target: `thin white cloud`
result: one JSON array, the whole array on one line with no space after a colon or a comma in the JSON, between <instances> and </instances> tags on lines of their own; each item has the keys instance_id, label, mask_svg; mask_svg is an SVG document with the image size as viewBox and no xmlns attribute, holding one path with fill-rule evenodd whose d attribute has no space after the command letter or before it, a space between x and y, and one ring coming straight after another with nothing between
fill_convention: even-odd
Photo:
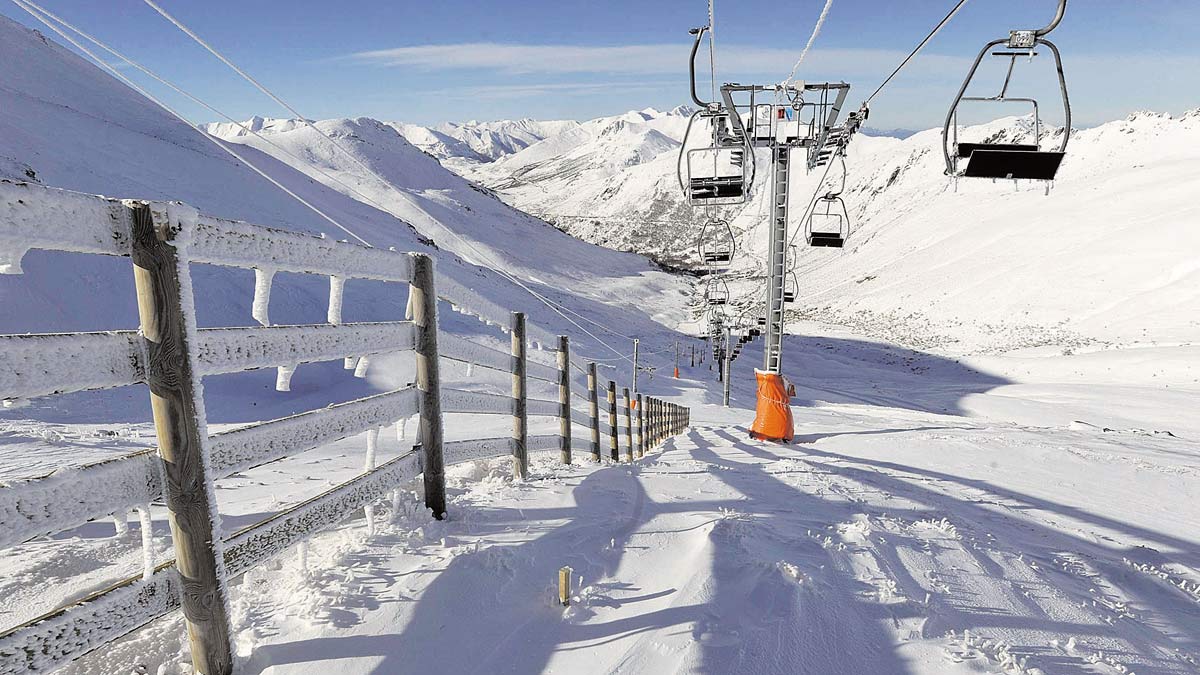
<instances>
[{"instance_id":1,"label":"thin white cloud","mask_svg":"<svg viewBox=\"0 0 1200 675\"><path fill-rule=\"evenodd\" d=\"M679 81L663 81L626 82L571 82L506 84L496 85L474 85L467 87L453 87L434 89L418 90L419 93L450 98L489 99L509 99L535 97L552 95L563 96L575 96L614 92L627 93L633 91L650 91L683 86Z\"/></svg>"},{"instance_id":2,"label":"thin white cloud","mask_svg":"<svg viewBox=\"0 0 1200 675\"><path fill-rule=\"evenodd\" d=\"M394 67L407 67L430 71L472 70L524 75L537 73L550 75L589 74L660 75L678 73L687 69L688 46L684 44L653 44L614 46L584 46L484 43L463 43L438 45L421 45L352 53L346 58L362 63ZM849 76L885 71L905 56L900 51L876 49L832 49L813 52L808 63L812 70L837 70ZM727 45L723 46L717 63L719 72L787 72L801 50ZM961 66L965 61L957 57L926 55L920 67L924 70Z\"/></svg>"}]
</instances>

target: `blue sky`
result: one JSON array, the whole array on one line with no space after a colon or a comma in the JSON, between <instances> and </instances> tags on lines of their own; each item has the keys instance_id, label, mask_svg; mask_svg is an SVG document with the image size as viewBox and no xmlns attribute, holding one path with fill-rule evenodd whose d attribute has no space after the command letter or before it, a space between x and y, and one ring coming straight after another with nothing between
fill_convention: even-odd
<instances>
[{"instance_id":1,"label":"blue sky","mask_svg":"<svg viewBox=\"0 0 1200 675\"><path fill-rule=\"evenodd\" d=\"M688 28L706 22L706 0L454 0L365 2L221 0L159 2L310 118L361 116L416 122L526 117L583 119L653 106L662 109L687 102ZM1066 19L1052 37L1063 50L1077 126L1094 125L1144 108L1175 113L1200 106L1200 49L1194 35L1200 24L1200 3L1195 0L1071 0ZM287 115L278 106L243 82L139 0L42 0L41 4L237 117ZM881 129L936 127L976 51L988 40L1006 35L1009 29L1042 26L1054 12L1054 0L972 0L914 63L874 103L870 125ZM838 0L799 79L842 79L851 83L854 104L866 96L949 8L954 0ZM717 0L718 73L721 81L774 82L784 79L810 32L823 1ZM1032 64L1023 80L1034 95L1051 97L1048 62ZM166 99L199 122L213 120L212 115L165 93ZM16 5L4 2L1 12L28 25L37 24ZM1054 123L1055 107L1046 116Z\"/></svg>"}]
</instances>

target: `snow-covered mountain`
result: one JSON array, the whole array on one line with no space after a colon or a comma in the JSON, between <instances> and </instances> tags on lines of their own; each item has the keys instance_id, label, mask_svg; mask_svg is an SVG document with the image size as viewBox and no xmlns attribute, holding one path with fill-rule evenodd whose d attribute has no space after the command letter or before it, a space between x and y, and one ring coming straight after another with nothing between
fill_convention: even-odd
<instances>
[{"instance_id":1,"label":"snow-covered mountain","mask_svg":"<svg viewBox=\"0 0 1200 675\"><path fill-rule=\"evenodd\" d=\"M498 305L528 312L531 321L557 333L577 331L569 321L490 269L498 267L572 310L627 325L633 310L647 335L683 319L679 299L687 287L642 258L580 242L511 207L439 165L433 158L408 143L393 127L370 120L338 120L320 124L355 154L349 159L305 124L258 118L252 126L276 143L252 148L259 139L218 124L212 131L226 135L248 160L377 247L431 251L439 260L442 274ZM35 31L0 17L0 57L9 65L0 75L5 104L0 107L0 178L37 181L45 185L120 197L182 200L209 214L303 231L349 236L224 153L202 133L182 123ZM36 251L27 254L25 275L0 277L0 332L118 328L137 324L126 269L116 262L87 257L69 266L80 278L64 275L53 263L63 256ZM249 286L233 271L215 270L212 291L199 298L201 318L211 325L237 325L248 320ZM318 320L327 290L315 280L298 280L295 292L280 293L270 312L277 322ZM362 305L370 316L382 316L402 298L369 298ZM79 283L94 286L95 296L64 291ZM365 173L365 163L387 178L387 186ZM624 308L608 318L602 305Z\"/></svg>"},{"instance_id":2,"label":"snow-covered mountain","mask_svg":"<svg viewBox=\"0 0 1200 675\"><path fill-rule=\"evenodd\" d=\"M924 131L905 138L859 135L850 148L844 197L856 230L844 251L804 247L801 217L822 173L793 172L792 200L796 271L800 291L796 317L820 318L919 346L961 343L969 349L1006 349L1034 345L1155 340L1169 342L1199 340L1200 266L1196 262L1200 208L1190 196L1200 191L1200 111L1177 117L1149 112L1074 133L1059 179L1047 196L1040 184L962 180L956 185L943 175L940 130ZM589 121L489 163L465 163L456 168L518 207L543 218L575 236L613 248L641 252L675 267L697 266L696 242L706 212L685 205L675 174L686 109L662 113L648 111ZM753 278L762 275L766 236L768 157L759 156L760 179L747 205L712 210L729 219L737 235L736 277ZM1007 118L964 130L963 138L1019 141L1027 120ZM759 284L734 284L743 305L759 302ZM840 167L834 167L822 192L840 182Z\"/></svg>"}]
</instances>

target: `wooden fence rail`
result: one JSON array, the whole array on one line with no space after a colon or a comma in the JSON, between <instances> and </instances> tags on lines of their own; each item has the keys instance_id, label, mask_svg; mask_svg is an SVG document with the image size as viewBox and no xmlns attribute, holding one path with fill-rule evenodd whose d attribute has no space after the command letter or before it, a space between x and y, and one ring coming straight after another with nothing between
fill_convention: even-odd
<instances>
[{"instance_id":1,"label":"wooden fence rail","mask_svg":"<svg viewBox=\"0 0 1200 675\"><path fill-rule=\"evenodd\" d=\"M573 402L570 341L527 324L522 313L501 319L502 309L474 299L452 280L436 276L428 256L375 249L294 232L205 216L179 203L120 201L0 180L0 273L19 274L24 253L36 249L130 257L137 295L141 331L0 336L0 399L13 400L141 384L148 385L158 447L0 487L0 549L72 529L89 521L153 502L166 502L175 558L0 633L0 675L49 672L174 610L183 610L196 671L216 675L233 672L226 581L386 498L405 483L422 476L425 504L438 519L446 513L444 465L510 455L516 477L526 478L530 452L557 451L560 462L570 464L577 428L588 429L578 439L598 463L601 433L610 438L610 459L620 460L616 383L609 381L607 425L600 418L595 363L587 364L587 394ZM214 481L344 439L373 434L415 416L420 420L419 441L411 451L367 469L356 477L236 532L222 534L215 523ZM412 353L417 382L395 390L209 435L201 385L204 377L267 368L278 368L277 388L287 392L292 371L306 363L343 360L361 376L374 355ZM193 262L256 270L254 327L197 328L190 267ZM327 324L271 325L258 295L270 296L271 276L278 272L325 275L331 280ZM623 388L625 460L632 461L687 425L687 410ZM401 321L358 323L341 321L341 293L350 278L406 285L411 318ZM496 325L504 321L512 342L509 353L438 330L438 299ZM512 418L511 437L445 441L444 415L506 415ZM510 393L442 386L439 363L444 360L504 373L512 380ZM557 419L557 433L529 434L529 417ZM558 387L555 401L529 396L529 380Z\"/></svg>"}]
</instances>

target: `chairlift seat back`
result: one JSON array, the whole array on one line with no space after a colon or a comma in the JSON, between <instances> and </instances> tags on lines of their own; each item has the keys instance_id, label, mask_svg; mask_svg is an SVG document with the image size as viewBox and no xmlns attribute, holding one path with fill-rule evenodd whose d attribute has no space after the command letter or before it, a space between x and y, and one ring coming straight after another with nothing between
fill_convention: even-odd
<instances>
[{"instance_id":1,"label":"chairlift seat back","mask_svg":"<svg viewBox=\"0 0 1200 675\"><path fill-rule=\"evenodd\" d=\"M966 167L962 174L966 177L1042 180L1053 180L1065 155L1065 152L1043 151L976 149L971 154Z\"/></svg>"},{"instance_id":2,"label":"chairlift seat back","mask_svg":"<svg viewBox=\"0 0 1200 675\"><path fill-rule=\"evenodd\" d=\"M815 247L826 247L843 248L845 240L840 233L825 233L813 232L809 239L809 245Z\"/></svg>"},{"instance_id":3,"label":"chairlift seat back","mask_svg":"<svg viewBox=\"0 0 1200 675\"><path fill-rule=\"evenodd\" d=\"M977 143L959 143L957 147L957 156L963 159L970 158L973 152L977 150L1015 151L1030 152L1035 152L1039 151L1039 146L1035 144L999 144Z\"/></svg>"}]
</instances>

